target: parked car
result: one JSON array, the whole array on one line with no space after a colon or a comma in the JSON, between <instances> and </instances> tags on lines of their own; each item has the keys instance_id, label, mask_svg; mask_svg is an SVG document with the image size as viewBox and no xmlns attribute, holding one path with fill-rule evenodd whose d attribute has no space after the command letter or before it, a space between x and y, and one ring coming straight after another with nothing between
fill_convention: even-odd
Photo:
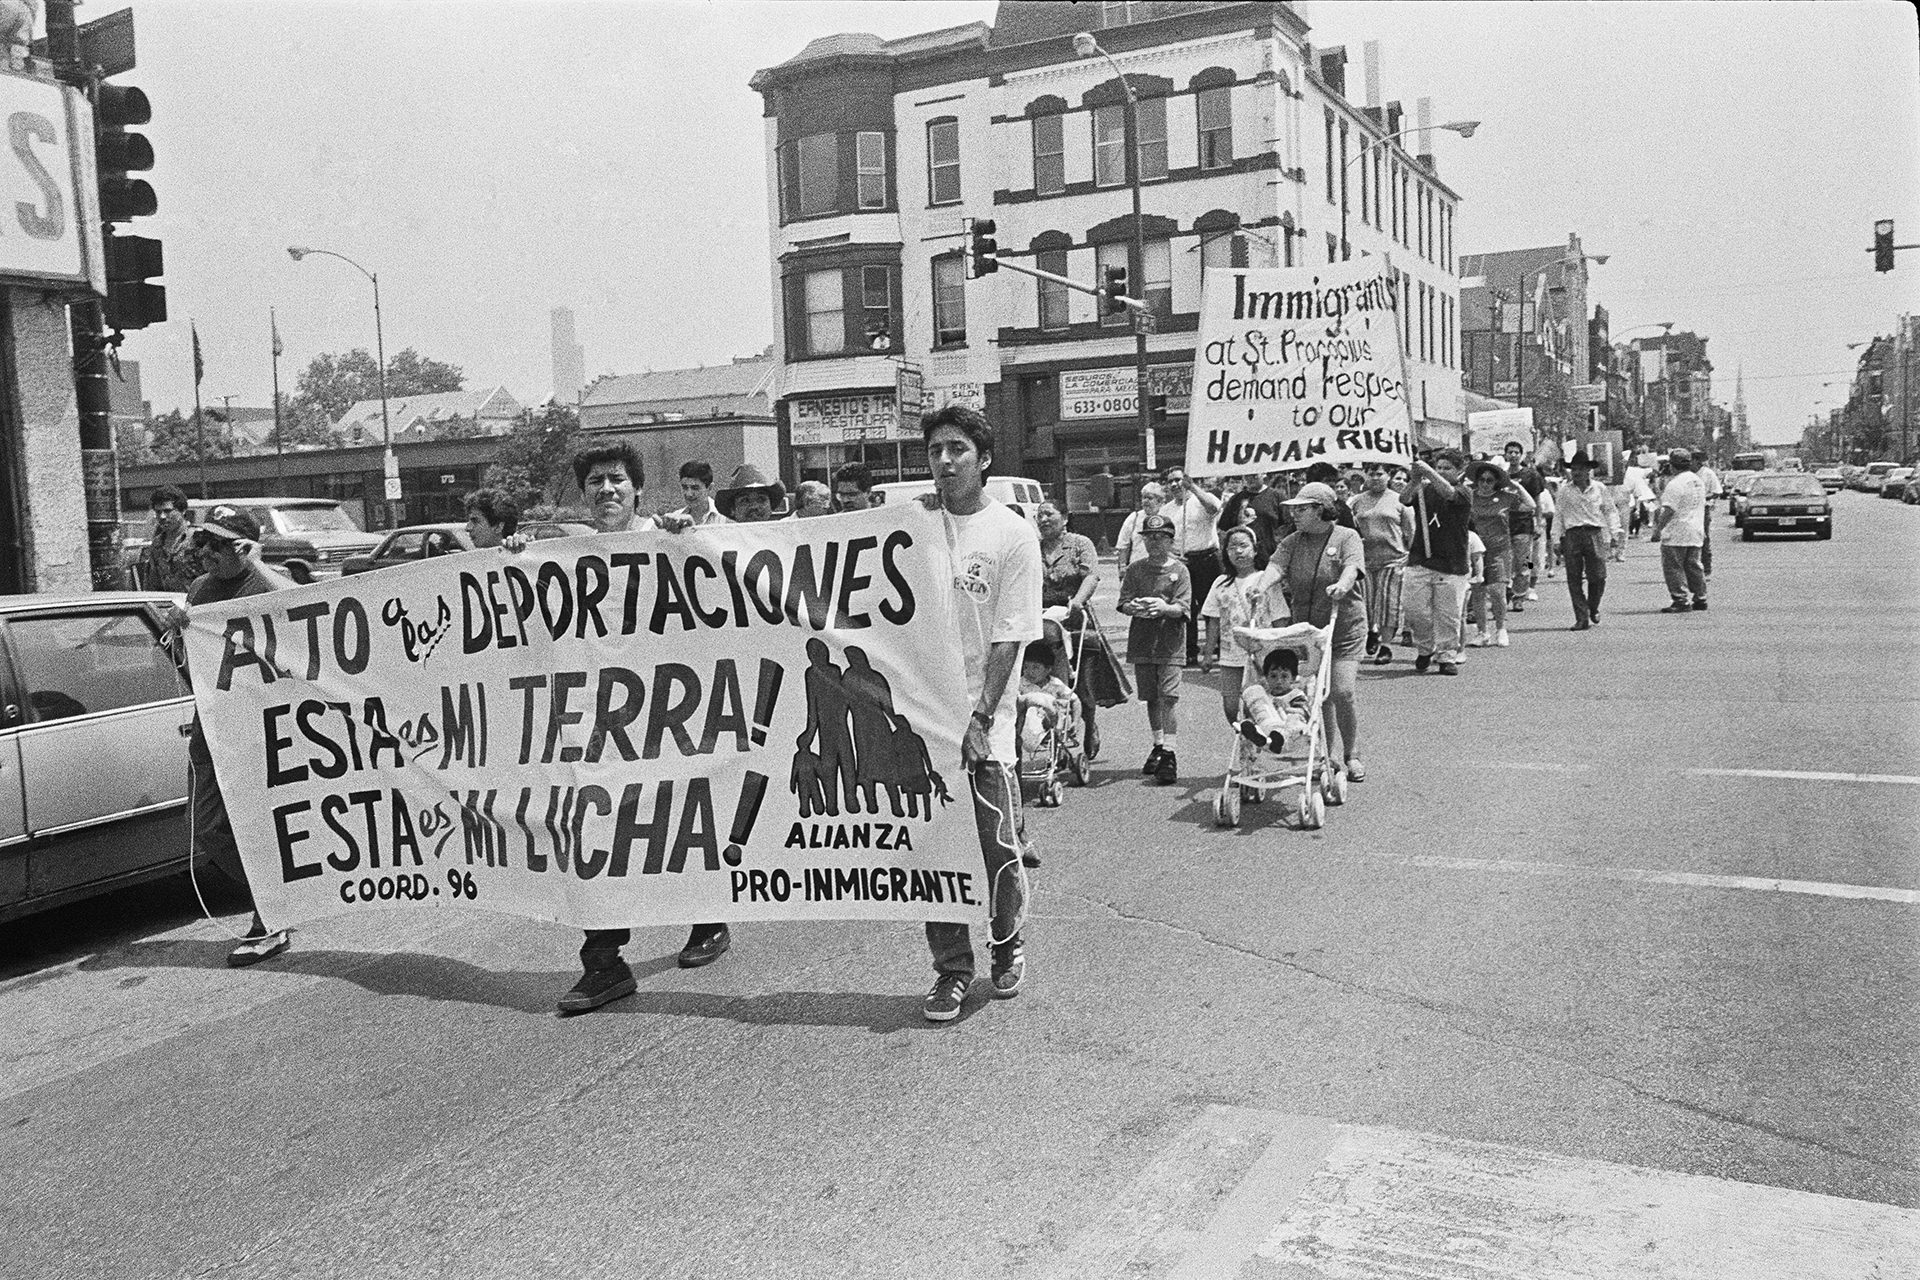
<instances>
[{"instance_id":1,"label":"parked car","mask_svg":"<svg viewBox=\"0 0 1920 1280\"><path fill-rule=\"evenodd\" d=\"M1878 492L1881 497L1897 499L1901 497L1906 484L1915 474L1915 467L1896 467L1883 476Z\"/></svg>"},{"instance_id":2,"label":"parked car","mask_svg":"<svg viewBox=\"0 0 1920 1280\"><path fill-rule=\"evenodd\" d=\"M1038 482L1020 477L989 477L985 481L986 495L1001 501L1037 527L1037 511L1046 494ZM897 505L933 491L935 486L931 479L877 484L872 489L886 504Z\"/></svg>"},{"instance_id":3,"label":"parked car","mask_svg":"<svg viewBox=\"0 0 1920 1280\"><path fill-rule=\"evenodd\" d=\"M0 771L8 775L0 789L0 922L183 870L188 864L188 770L186 732L194 713L191 689L159 642L167 606L182 603L182 597L158 592L103 592L72 596L26 595L0 597Z\"/></svg>"},{"instance_id":4,"label":"parked car","mask_svg":"<svg viewBox=\"0 0 1920 1280\"><path fill-rule=\"evenodd\" d=\"M1843 488L1845 483L1845 477L1841 468L1835 467L1828 467L1817 470L1814 474L1828 493L1836 492Z\"/></svg>"},{"instance_id":5,"label":"parked car","mask_svg":"<svg viewBox=\"0 0 1920 1280\"><path fill-rule=\"evenodd\" d=\"M363 573L407 562L476 549L464 525L447 522L410 526L391 532L370 554L351 556L341 563L341 576ZM533 542L593 533L592 525L569 522L542 520L522 524L519 529Z\"/></svg>"},{"instance_id":6,"label":"parked car","mask_svg":"<svg viewBox=\"0 0 1920 1280\"><path fill-rule=\"evenodd\" d=\"M1830 539L1833 533L1831 500L1823 486L1814 477L1801 473L1767 473L1759 476L1747 494L1741 525L1743 540L1750 541L1760 532L1813 533L1818 539Z\"/></svg>"},{"instance_id":7,"label":"parked car","mask_svg":"<svg viewBox=\"0 0 1920 1280\"><path fill-rule=\"evenodd\" d=\"M1726 486L1729 513L1733 524L1736 528L1741 525L1747 495L1756 481L1763 476L1778 474L1767 472L1743 472L1735 473Z\"/></svg>"},{"instance_id":8,"label":"parked car","mask_svg":"<svg viewBox=\"0 0 1920 1280\"><path fill-rule=\"evenodd\" d=\"M1877 493L1886 474L1898 465L1890 461L1871 462L1861 469L1849 480L1851 487L1861 492Z\"/></svg>"},{"instance_id":9,"label":"parked car","mask_svg":"<svg viewBox=\"0 0 1920 1280\"><path fill-rule=\"evenodd\" d=\"M252 514L262 529L261 559L274 565L292 559L303 559L319 578L337 575L347 557L369 553L380 544L383 535L364 533L338 501L317 498L243 497L205 500L190 498L188 515L196 525L202 522L208 510L221 505L237 506Z\"/></svg>"}]
</instances>

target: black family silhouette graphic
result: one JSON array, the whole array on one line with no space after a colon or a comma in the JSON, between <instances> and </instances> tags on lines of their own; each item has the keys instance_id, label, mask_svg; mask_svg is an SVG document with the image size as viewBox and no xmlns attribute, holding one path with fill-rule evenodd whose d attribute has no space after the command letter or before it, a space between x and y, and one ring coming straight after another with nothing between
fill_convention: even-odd
<instances>
[{"instance_id":1,"label":"black family silhouette graphic","mask_svg":"<svg viewBox=\"0 0 1920 1280\"><path fill-rule=\"evenodd\" d=\"M894 706L891 686L859 646L845 648L846 669L834 665L827 643L815 637L806 643L809 662L804 679L808 724L796 740L789 787L798 798L801 817L840 816L841 812L878 814L881 790L893 817L932 817L934 799L945 805L952 800L943 778L933 769L926 743Z\"/></svg>"}]
</instances>

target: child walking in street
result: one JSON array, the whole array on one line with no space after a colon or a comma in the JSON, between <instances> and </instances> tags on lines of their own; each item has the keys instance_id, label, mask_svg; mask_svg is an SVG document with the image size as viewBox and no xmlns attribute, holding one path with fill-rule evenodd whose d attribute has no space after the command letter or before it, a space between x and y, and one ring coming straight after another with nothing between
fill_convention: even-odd
<instances>
[{"instance_id":1,"label":"child walking in street","mask_svg":"<svg viewBox=\"0 0 1920 1280\"><path fill-rule=\"evenodd\" d=\"M1231 726L1239 719L1241 692L1250 681L1253 655L1233 635L1235 628L1260 628L1272 625L1285 612L1283 599L1277 611L1268 594L1277 584L1277 577L1260 567L1255 532L1246 526L1229 529L1223 545L1228 574L1215 580L1200 611L1206 622L1204 665L1219 665L1218 677L1224 717Z\"/></svg>"},{"instance_id":2,"label":"child walking in street","mask_svg":"<svg viewBox=\"0 0 1920 1280\"><path fill-rule=\"evenodd\" d=\"M1190 578L1185 564L1172 555L1174 524L1168 517L1156 513L1140 520L1138 532L1146 548L1146 556L1127 567L1121 583L1119 610L1129 615L1128 658L1134 664L1139 699L1146 704L1154 745L1141 771L1166 785L1177 781L1176 707L1180 694L1185 643L1185 620L1192 607Z\"/></svg>"}]
</instances>

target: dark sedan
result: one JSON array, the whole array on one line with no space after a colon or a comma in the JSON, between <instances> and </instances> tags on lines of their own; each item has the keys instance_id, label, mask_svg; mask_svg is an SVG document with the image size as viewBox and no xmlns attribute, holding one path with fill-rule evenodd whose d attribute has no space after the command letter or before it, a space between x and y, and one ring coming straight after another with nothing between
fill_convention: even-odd
<instances>
[{"instance_id":1,"label":"dark sedan","mask_svg":"<svg viewBox=\"0 0 1920 1280\"><path fill-rule=\"evenodd\" d=\"M1823 540L1832 537L1832 516L1831 499L1819 481L1809 474L1770 474L1759 476L1748 492L1741 522L1743 540L1751 541L1760 532L1811 533Z\"/></svg>"},{"instance_id":2,"label":"dark sedan","mask_svg":"<svg viewBox=\"0 0 1920 1280\"><path fill-rule=\"evenodd\" d=\"M1915 467L1898 467L1888 472L1882 479L1878 492L1882 498L1898 499L1902 497L1906 484L1915 474Z\"/></svg>"}]
</instances>

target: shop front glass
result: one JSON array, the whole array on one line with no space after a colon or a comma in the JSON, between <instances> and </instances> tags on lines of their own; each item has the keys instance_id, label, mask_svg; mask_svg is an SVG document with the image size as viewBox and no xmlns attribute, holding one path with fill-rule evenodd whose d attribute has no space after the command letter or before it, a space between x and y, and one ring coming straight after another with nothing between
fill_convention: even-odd
<instances>
[{"instance_id":1,"label":"shop front glass","mask_svg":"<svg viewBox=\"0 0 1920 1280\"><path fill-rule=\"evenodd\" d=\"M794 446L793 452L796 481L817 480L831 484L833 472L847 463L862 462L869 468L875 483L930 478L924 445L918 442L855 442L851 443Z\"/></svg>"}]
</instances>

